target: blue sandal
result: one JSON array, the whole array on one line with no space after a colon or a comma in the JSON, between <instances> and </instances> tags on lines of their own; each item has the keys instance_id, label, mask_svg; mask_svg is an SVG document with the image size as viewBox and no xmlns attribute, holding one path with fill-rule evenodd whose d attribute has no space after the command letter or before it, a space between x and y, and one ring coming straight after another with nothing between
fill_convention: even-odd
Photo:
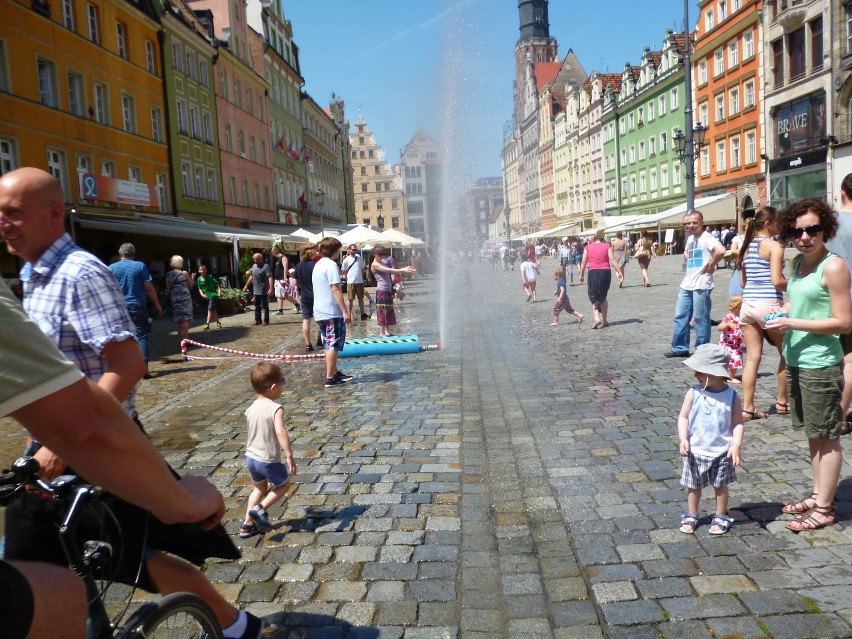
<instances>
[{"instance_id":1,"label":"blue sandal","mask_svg":"<svg viewBox=\"0 0 852 639\"><path fill-rule=\"evenodd\" d=\"M254 523L249 524L245 524L241 525L239 532L239 537L245 539L249 538L258 533L258 526Z\"/></svg>"},{"instance_id":2,"label":"blue sandal","mask_svg":"<svg viewBox=\"0 0 852 639\"><path fill-rule=\"evenodd\" d=\"M680 532L687 534L693 534L697 528L698 522L698 515L695 513L686 513L681 516Z\"/></svg>"},{"instance_id":3,"label":"blue sandal","mask_svg":"<svg viewBox=\"0 0 852 639\"><path fill-rule=\"evenodd\" d=\"M734 519L726 514L715 514L712 519L710 529L707 531L712 535L722 535L728 532L731 525L734 521ZM718 529L715 533L713 529L714 525Z\"/></svg>"}]
</instances>

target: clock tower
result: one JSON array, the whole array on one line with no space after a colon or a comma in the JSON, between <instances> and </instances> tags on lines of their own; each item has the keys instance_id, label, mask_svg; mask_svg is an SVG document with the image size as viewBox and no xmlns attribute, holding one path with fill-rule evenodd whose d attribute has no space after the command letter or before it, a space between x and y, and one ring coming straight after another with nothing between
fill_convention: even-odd
<instances>
[{"instance_id":1,"label":"clock tower","mask_svg":"<svg viewBox=\"0 0 852 639\"><path fill-rule=\"evenodd\" d=\"M520 101L527 75L527 65L540 63L557 61L557 41L549 35L548 0L518 0L518 4L520 24L520 36L515 48L515 109L516 117L520 118L522 111Z\"/></svg>"}]
</instances>

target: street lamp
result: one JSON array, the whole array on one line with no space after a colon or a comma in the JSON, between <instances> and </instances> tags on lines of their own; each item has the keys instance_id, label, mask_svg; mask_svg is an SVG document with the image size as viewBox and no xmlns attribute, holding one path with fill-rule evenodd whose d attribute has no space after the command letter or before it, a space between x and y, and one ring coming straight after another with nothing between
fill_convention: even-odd
<instances>
[{"instance_id":1,"label":"street lamp","mask_svg":"<svg viewBox=\"0 0 852 639\"><path fill-rule=\"evenodd\" d=\"M689 121L690 129L685 133L678 128L675 131L672 141L674 150L678 159L685 167L687 186L687 213L694 211L695 190L695 162L705 144L707 127L700 122L692 127Z\"/></svg>"},{"instance_id":2,"label":"street lamp","mask_svg":"<svg viewBox=\"0 0 852 639\"><path fill-rule=\"evenodd\" d=\"M507 247L511 247L511 241L510 218L510 208L507 203L504 207L505 218L506 222Z\"/></svg>"},{"instance_id":3,"label":"street lamp","mask_svg":"<svg viewBox=\"0 0 852 639\"><path fill-rule=\"evenodd\" d=\"M380 213L377 217L377 226L378 226L380 230L384 230L384 226L385 220L384 216Z\"/></svg>"},{"instance_id":4,"label":"street lamp","mask_svg":"<svg viewBox=\"0 0 852 639\"><path fill-rule=\"evenodd\" d=\"M315 197L315 201L319 207L321 227L321 237L324 238L324 217L323 204L324 192L322 188L318 188L314 193Z\"/></svg>"}]
</instances>

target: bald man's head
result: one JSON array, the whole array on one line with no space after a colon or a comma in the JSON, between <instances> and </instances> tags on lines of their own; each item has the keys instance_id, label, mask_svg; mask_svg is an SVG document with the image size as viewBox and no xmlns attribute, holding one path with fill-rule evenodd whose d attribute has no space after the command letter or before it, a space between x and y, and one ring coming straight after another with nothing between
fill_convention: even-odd
<instances>
[{"instance_id":1,"label":"bald man's head","mask_svg":"<svg viewBox=\"0 0 852 639\"><path fill-rule=\"evenodd\" d=\"M64 232L64 196L61 185L50 173L34 167L24 167L7 173L0 177L0 236L5 242L10 253L18 256L28 262L35 262Z\"/></svg>"}]
</instances>

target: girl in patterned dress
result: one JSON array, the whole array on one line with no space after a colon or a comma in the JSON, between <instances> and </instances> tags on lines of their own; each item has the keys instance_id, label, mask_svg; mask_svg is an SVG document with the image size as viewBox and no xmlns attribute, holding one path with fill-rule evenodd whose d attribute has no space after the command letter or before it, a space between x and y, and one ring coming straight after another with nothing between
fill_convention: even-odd
<instances>
[{"instance_id":1,"label":"girl in patterned dress","mask_svg":"<svg viewBox=\"0 0 852 639\"><path fill-rule=\"evenodd\" d=\"M725 315L717 328L720 332L720 339L719 343L724 349L729 358L729 376L728 383L740 384L741 383L736 377L736 371L743 367L744 344L742 327L739 317L743 299L741 295L730 296L728 303L729 313Z\"/></svg>"}]
</instances>

